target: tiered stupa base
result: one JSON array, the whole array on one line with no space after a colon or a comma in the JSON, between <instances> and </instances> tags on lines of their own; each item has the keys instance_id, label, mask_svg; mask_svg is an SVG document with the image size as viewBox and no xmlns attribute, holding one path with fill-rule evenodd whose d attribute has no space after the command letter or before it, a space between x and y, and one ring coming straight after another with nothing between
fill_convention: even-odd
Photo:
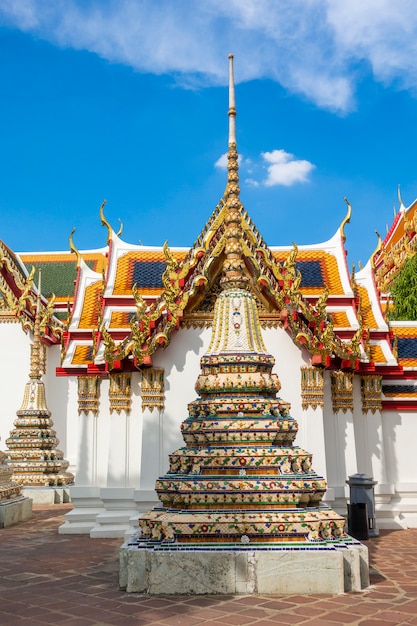
<instances>
[{"instance_id":1,"label":"tiered stupa base","mask_svg":"<svg viewBox=\"0 0 417 626\"><path fill-rule=\"evenodd\" d=\"M207 594L228 595L257 593L262 594L339 594L349 591L359 591L369 586L368 549L350 537L345 536L344 540L302 544L298 543L252 544L194 545L177 543L172 545L141 540L138 534L123 545L120 554L120 586L128 592L145 593L151 595L202 595Z\"/></svg>"},{"instance_id":2,"label":"tiered stupa base","mask_svg":"<svg viewBox=\"0 0 417 626\"><path fill-rule=\"evenodd\" d=\"M21 488L12 478L12 469L5 461L7 456L2 452L0 452L0 528L7 527L20 522L25 521L31 517L32 513L32 499L25 497L21 494Z\"/></svg>"}]
</instances>

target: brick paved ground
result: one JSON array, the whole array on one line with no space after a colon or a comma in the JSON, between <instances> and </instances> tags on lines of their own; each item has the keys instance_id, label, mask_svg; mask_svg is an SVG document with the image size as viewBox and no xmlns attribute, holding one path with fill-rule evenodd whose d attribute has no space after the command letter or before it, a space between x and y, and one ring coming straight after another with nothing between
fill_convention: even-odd
<instances>
[{"instance_id":1,"label":"brick paved ground","mask_svg":"<svg viewBox=\"0 0 417 626\"><path fill-rule=\"evenodd\" d=\"M71 505L35 506L32 520L0 531L0 626L24 625L29 626L53 625L76 626L139 626L143 625L186 626L200 625L221 626L269 626L285 624L320 626L345 625L380 626L398 626L402 624L417 624L417 530L397 531L382 531L380 537L368 541L372 569L371 588L365 592L344 594L339 596L212 596L150 597L126 593L118 589L118 554L121 541L116 539L90 539L84 536L58 535L57 529Z\"/></svg>"}]
</instances>

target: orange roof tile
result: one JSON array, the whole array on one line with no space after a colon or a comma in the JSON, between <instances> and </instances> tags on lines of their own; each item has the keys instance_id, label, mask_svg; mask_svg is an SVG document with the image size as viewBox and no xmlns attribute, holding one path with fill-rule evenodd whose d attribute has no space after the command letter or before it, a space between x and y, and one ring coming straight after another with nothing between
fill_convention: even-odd
<instances>
[{"instance_id":1,"label":"orange roof tile","mask_svg":"<svg viewBox=\"0 0 417 626\"><path fill-rule=\"evenodd\" d=\"M305 250L299 249L296 261L296 267L300 270L303 277L301 284L300 290L303 295L315 295L321 292L326 284L329 290L329 295L339 295L344 293L339 273L337 258L333 255L321 250ZM274 255L277 261L282 263L286 260L289 251L274 251Z\"/></svg>"},{"instance_id":2,"label":"orange roof tile","mask_svg":"<svg viewBox=\"0 0 417 626\"><path fill-rule=\"evenodd\" d=\"M115 329L129 329L130 325L130 321L131 317L134 313L130 312L112 311L110 321L110 328Z\"/></svg>"},{"instance_id":3,"label":"orange roof tile","mask_svg":"<svg viewBox=\"0 0 417 626\"><path fill-rule=\"evenodd\" d=\"M84 345L77 345L75 349L73 357L71 363L73 365L85 365L91 362L92 358L92 346Z\"/></svg>"},{"instance_id":4,"label":"orange roof tile","mask_svg":"<svg viewBox=\"0 0 417 626\"><path fill-rule=\"evenodd\" d=\"M364 327L372 329L379 328L374 315L369 297L369 293L365 287L358 285L357 287L358 291L361 301L361 310L363 322Z\"/></svg>"},{"instance_id":5,"label":"orange roof tile","mask_svg":"<svg viewBox=\"0 0 417 626\"><path fill-rule=\"evenodd\" d=\"M159 295L162 291L161 277L166 265L166 260L163 250L148 251L135 250L127 253L118 259L115 279L113 291L113 295L132 295L132 287L135 282L141 295ZM179 261L185 258L187 252L171 252L175 259Z\"/></svg>"},{"instance_id":6,"label":"orange roof tile","mask_svg":"<svg viewBox=\"0 0 417 626\"><path fill-rule=\"evenodd\" d=\"M102 291L103 285L101 280L100 280L86 287L84 294L83 307L78 328L91 329L97 328L98 320L98 313L99 309L98 302Z\"/></svg>"},{"instance_id":7,"label":"orange roof tile","mask_svg":"<svg viewBox=\"0 0 417 626\"><path fill-rule=\"evenodd\" d=\"M339 312L330 312L329 315L332 319L336 328L347 328L351 327L351 324L348 317L346 312L341 311Z\"/></svg>"},{"instance_id":8,"label":"orange roof tile","mask_svg":"<svg viewBox=\"0 0 417 626\"><path fill-rule=\"evenodd\" d=\"M387 360L382 349L380 345L372 345L372 343L369 347L370 351L370 359L375 363L385 363L388 361Z\"/></svg>"},{"instance_id":9,"label":"orange roof tile","mask_svg":"<svg viewBox=\"0 0 417 626\"><path fill-rule=\"evenodd\" d=\"M396 345L397 359L399 364L404 367L417 367L417 325L415 326L391 326L396 339Z\"/></svg>"}]
</instances>

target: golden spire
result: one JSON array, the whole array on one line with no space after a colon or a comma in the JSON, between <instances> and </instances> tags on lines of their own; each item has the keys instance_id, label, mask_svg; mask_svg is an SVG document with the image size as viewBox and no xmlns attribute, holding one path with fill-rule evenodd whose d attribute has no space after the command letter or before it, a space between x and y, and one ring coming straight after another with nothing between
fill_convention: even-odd
<instances>
[{"instance_id":1,"label":"golden spire","mask_svg":"<svg viewBox=\"0 0 417 626\"><path fill-rule=\"evenodd\" d=\"M223 289L236 288L248 289L248 278L244 272L244 262L242 256L241 204L239 196L238 153L236 147L236 114L234 80L233 63L233 55L229 54L229 131L227 161L228 172L226 189L224 195L226 210L225 222L226 230L225 259L223 265L223 275L221 282Z\"/></svg>"},{"instance_id":2,"label":"golden spire","mask_svg":"<svg viewBox=\"0 0 417 626\"><path fill-rule=\"evenodd\" d=\"M40 379L41 373L41 353L40 330L40 309L41 287L41 278L42 270L39 268L38 294L37 292L36 308L34 324L34 339L31 348L30 373L29 375L30 379Z\"/></svg>"}]
</instances>

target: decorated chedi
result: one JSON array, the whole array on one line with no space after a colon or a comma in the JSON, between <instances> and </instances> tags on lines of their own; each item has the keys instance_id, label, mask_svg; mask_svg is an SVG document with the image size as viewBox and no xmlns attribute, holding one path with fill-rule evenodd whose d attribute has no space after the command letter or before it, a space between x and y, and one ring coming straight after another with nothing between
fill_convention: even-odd
<instances>
[{"instance_id":1,"label":"decorated chedi","mask_svg":"<svg viewBox=\"0 0 417 626\"><path fill-rule=\"evenodd\" d=\"M44 384L41 379L44 366L40 336L40 279L39 281L36 314L34 326L34 337L31 349L31 358L29 380L26 384L22 406L17 412L17 418L14 422L15 427L6 441L8 462L13 471L13 479L20 485L24 487L52 487L68 485L74 483L74 475L66 471L70 463L63 459L63 453L57 449L58 441L51 417L51 413L47 408Z\"/></svg>"},{"instance_id":2,"label":"decorated chedi","mask_svg":"<svg viewBox=\"0 0 417 626\"><path fill-rule=\"evenodd\" d=\"M346 539L344 531L345 519L321 503L327 483L311 469L311 454L294 445L298 423L289 415L290 405L277 397L280 385L277 375L273 373L274 360L263 344L256 300L251 292L242 254L241 208L236 144L234 87L232 57L230 61L228 178L224 197L227 208L225 255L221 280L221 292L215 304L212 337L207 353L201 358L201 372L196 382L197 399L188 405L189 415L182 424L182 435L186 445L171 454L169 472L156 481L156 491L163 506L146 513L139 521L141 546L212 549L223 546L276 545L322 545Z\"/></svg>"}]
</instances>

